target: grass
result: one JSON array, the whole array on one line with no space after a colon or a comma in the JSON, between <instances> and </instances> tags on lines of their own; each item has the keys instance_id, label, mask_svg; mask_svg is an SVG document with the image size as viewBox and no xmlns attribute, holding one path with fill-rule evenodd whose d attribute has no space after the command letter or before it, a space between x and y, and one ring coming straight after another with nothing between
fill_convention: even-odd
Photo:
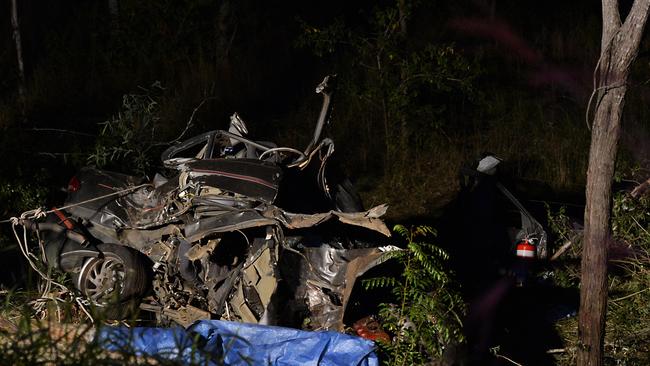
<instances>
[{"instance_id":1,"label":"grass","mask_svg":"<svg viewBox=\"0 0 650 366\"><path fill-rule=\"evenodd\" d=\"M73 317L68 316L61 322L51 317L46 316L42 319L37 319L28 303L32 298L31 294L23 291L6 291L2 292L2 307L0 311L0 363L9 365L80 364L93 364L98 362L102 353L100 349L91 345L94 332L92 325L85 323L81 317Z\"/></svg>"},{"instance_id":2,"label":"grass","mask_svg":"<svg viewBox=\"0 0 650 366\"><path fill-rule=\"evenodd\" d=\"M0 312L0 364L7 365L170 365L188 364L178 357L188 356L195 360L192 364L200 365L214 362L210 365L220 364L219 360L205 353L198 348L201 343L181 344L166 354L162 352L154 355L143 354L132 347L128 339L98 341L96 336L100 327L115 325L129 326L137 323L123 323L107 322L96 318L94 323L89 322L73 304L67 303L49 307L49 312L42 313L42 318L36 318L32 309L27 303L32 296L27 292L19 292L3 291L1 295L3 302ZM64 318L60 319L55 315L60 306L64 307Z\"/></svg>"},{"instance_id":3,"label":"grass","mask_svg":"<svg viewBox=\"0 0 650 366\"><path fill-rule=\"evenodd\" d=\"M458 189L458 174L461 167L477 160L482 153L490 152L503 159L502 172L503 176L513 179L514 188L527 191L528 195L551 199L554 192L579 192L584 187L589 145L588 131L577 119L576 114L565 113L558 115L547 111L530 109L532 103L516 99L510 104L496 98L491 122L486 122L488 128L482 127L454 134L443 134L432 131L422 131L428 138L427 144L413 153L413 157L406 165L400 166L394 176L378 178L379 184L373 185L369 182L361 182L365 200L369 205L384 202L391 203L390 215L397 220L414 216L429 215L453 199Z\"/></svg>"},{"instance_id":4,"label":"grass","mask_svg":"<svg viewBox=\"0 0 650 366\"><path fill-rule=\"evenodd\" d=\"M646 196L636 200L625 194L617 194L614 201L613 220L616 243L610 250L610 268L608 282L608 305L605 340L605 365L641 365L650 363L650 309L648 305L650 301L650 245L649 222L646 218L650 201ZM560 286L577 288L579 284L581 244L578 236L568 251L562 256L554 270L554 281ZM568 365L575 364L577 341L577 317L560 321L555 326L565 343L565 348L555 355L559 365Z\"/></svg>"}]
</instances>

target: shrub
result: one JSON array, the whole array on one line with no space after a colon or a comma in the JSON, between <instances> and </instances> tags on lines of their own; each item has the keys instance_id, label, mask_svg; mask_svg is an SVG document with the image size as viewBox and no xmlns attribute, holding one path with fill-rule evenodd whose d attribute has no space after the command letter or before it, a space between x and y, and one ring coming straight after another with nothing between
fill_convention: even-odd
<instances>
[{"instance_id":1,"label":"shrub","mask_svg":"<svg viewBox=\"0 0 650 366\"><path fill-rule=\"evenodd\" d=\"M400 263L404 269L400 277L381 277L364 280L365 289L381 287L390 287L395 303L380 304L380 316L383 325L394 337L392 343L380 343L380 352L385 363L391 365L421 365L441 356L446 347L463 341L461 330L461 318L465 310L463 302L455 290L449 272L445 270L444 263L448 258L448 254L433 244L420 240L435 236L435 231L429 226L417 226L410 229L398 224L393 230L406 242L406 249L387 253L386 257Z\"/></svg>"},{"instance_id":2,"label":"shrub","mask_svg":"<svg viewBox=\"0 0 650 366\"><path fill-rule=\"evenodd\" d=\"M158 95L163 89L160 83L155 83L148 89L143 89L143 94L127 94L123 96L122 108L118 114L109 120L101 123L102 127L93 152L88 156L88 163L101 168L115 166L119 166L121 171L131 172L142 175L146 174L152 163L152 148L159 145L156 139L156 131L159 126L160 115L159 114L160 108Z\"/></svg>"}]
</instances>

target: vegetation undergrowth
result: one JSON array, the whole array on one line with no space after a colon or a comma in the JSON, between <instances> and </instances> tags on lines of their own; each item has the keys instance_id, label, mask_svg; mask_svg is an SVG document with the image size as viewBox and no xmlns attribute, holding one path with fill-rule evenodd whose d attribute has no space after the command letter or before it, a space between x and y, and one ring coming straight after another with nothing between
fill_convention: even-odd
<instances>
[{"instance_id":1,"label":"vegetation undergrowth","mask_svg":"<svg viewBox=\"0 0 650 366\"><path fill-rule=\"evenodd\" d=\"M0 252L11 255L15 261L7 269L7 276L21 278L2 286L0 292L0 364L19 365L57 364L66 365L119 365L124 364L153 365L175 365L183 362L182 358L188 355L200 365L214 360L211 355L202 355L197 343L178 345L178 356L159 353L161 357L144 355L135 351L126 340L116 345L109 343L98 344L94 337L102 325L115 325L114 321L107 321L100 310L89 307L75 290L68 275L49 268L41 260L36 237L27 231L30 252L19 251L10 224L5 222L0 231ZM147 88L141 88L140 93L124 94L121 110L112 118L100 124L102 130L91 148L79 152L86 159L79 159L76 164L88 164L132 174L146 175L151 169L161 148L170 144L159 140L160 102L163 89L158 82ZM6 166L2 169L11 172L15 167L19 175L5 175L0 181L0 200L3 217L18 216L23 212L44 206L51 198L52 193L42 177L36 175L26 178L20 167ZM192 127L193 113L180 137ZM129 319L124 325L140 324L140 319ZM18 236L23 239L22 227L16 227ZM25 254L31 258L33 270L25 259ZM49 279L41 278L44 273Z\"/></svg>"},{"instance_id":2,"label":"vegetation undergrowth","mask_svg":"<svg viewBox=\"0 0 650 366\"><path fill-rule=\"evenodd\" d=\"M3 291L0 295L0 364L7 365L176 365L184 364L201 365L223 365L222 355L209 353L201 349L203 342L198 335L185 338L179 335L169 349L161 348L151 349L154 354L148 354L137 348L143 342L136 339L137 335L124 328L125 332L113 333L115 324L128 327L139 324L141 320L134 318L122 322L110 321L102 318L100 312L93 311L94 318L92 323L83 313L76 302L67 302L63 300L49 302L45 310L36 314L32 306L37 295L29 291Z\"/></svg>"},{"instance_id":3,"label":"vegetation undergrowth","mask_svg":"<svg viewBox=\"0 0 650 366\"><path fill-rule=\"evenodd\" d=\"M650 363L650 309L647 305L650 301L650 198L646 195L635 197L628 192L615 192L612 211L612 226L614 239L610 247L608 289L608 304L605 341L605 365L641 365ZM575 231L564 212L560 210L552 215L553 228L561 239L557 247L571 242L569 248L557 261L553 274L553 281L560 286L578 288L580 278L581 233ZM567 346L555 356L559 364L566 365L574 364L577 344L577 319L574 317L559 321L555 326Z\"/></svg>"},{"instance_id":4,"label":"vegetation undergrowth","mask_svg":"<svg viewBox=\"0 0 650 366\"><path fill-rule=\"evenodd\" d=\"M279 8L255 3L190 1L186 4L166 0L152 7L133 0L120 2L120 12L106 16L106 7L93 3L67 9L48 5L40 8L57 16L65 15L71 22L57 22L53 16L31 24L44 37L31 47L40 49L42 60L27 60L30 67L26 84L27 124L19 120L16 98L10 92L15 73L10 59L1 59L9 77L0 86L0 128L49 127L88 134L74 140L100 140L91 159L100 166L110 154L129 155L124 161L142 172L141 152L153 142L147 126L166 137L182 129L185 119L200 100L210 99L195 119L200 132L227 126L227 116L238 110L258 137L288 146L303 146L307 143L318 107L305 107L303 86L328 73L337 73L340 81L334 97L334 112L330 129L346 172L357 182L366 203L391 202L390 218L400 221L411 216L425 216L449 201L458 189L455 179L460 165L487 151L514 163L513 176L545 184L554 190L577 190L584 183L588 138L581 101L562 89L525 88L521 83L531 76L526 64L510 61L504 71L503 52L490 46L470 47L463 37L451 38L445 26L453 13L446 5L407 0L360 5L353 15L333 13L322 18L285 22L284 27L275 27L271 21L284 15L272 10L263 20L257 8ZM575 59L577 51L595 52L589 29L571 30L571 36L545 24L536 46L557 59ZM120 107L120 95L141 85L149 85L160 79L166 87L165 100L126 99L136 95L127 93L121 113L98 125ZM143 109L152 107L159 122L143 119L131 125L133 135L126 141L117 140L111 130L121 127L113 122ZM307 76L291 62L280 61L279 53L269 51L283 48L294 56L309 53L316 57ZM80 153L79 147L40 137L45 141L42 148L69 158ZM85 150L74 166L85 163ZM243 29L253 30L254 37L244 35ZM264 53L264 67L255 64ZM29 132L30 140L43 132ZM640 111L647 103L637 102Z\"/></svg>"},{"instance_id":5,"label":"vegetation undergrowth","mask_svg":"<svg viewBox=\"0 0 650 366\"><path fill-rule=\"evenodd\" d=\"M151 164L151 150L156 144L157 133L160 118L159 114L160 107L157 95L163 90L159 83L155 83L151 88L143 90L141 94L130 94L124 95L121 110L117 115L107 121L101 123L101 129L99 137L96 142L94 150L88 157L88 163L102 168L112 165L117 165L124 171L145 175Z\"/></svg>"},{"instance_id":6,"label":"vegetation undergrowth","mask_svg":"<svg viewBox=\"0 0 650 366\"><path fill-rule=\"evenodd\" d=\"M391 342L378 342L381 362L386 365L421 365L440 360L445 349L456 346L464 341L461 331L461 319L465 312L464 304L457 291L445 263L448 258L447 253L429 241L435 236L435 230L427 226L418 226L410 228L397 224L393 230L405 243L404 250L388 252L385 259L397 261L404 269L399 277L378 277L364 280L363 284L366 289L386 287L391 290L394 302L381 304L379 314L383 327L394 336Z\"/></svg>"},{"instance_id":7,"label":"vegetation undergrowth","mask_svg":"<svg viewBox=\"0 0 650 366\"><path fill-rule=\"evenodd\" d=\"M579 190L584 181L588 147L588 132L581 123L581 109L549 96L500 90L491 85L482 85L486 70L480 55L462 52L462 48L438 33L425 40L414 41L413 34L418 32L419 17L427 13L427 6L417 1L401 1L377 6L361 20L350 21L341 16L328 25L319 26L302 22L303 33L297 43L334 68L340 80L335 96L335 112L331 129L337 148L346 158L342 165L358 180L365 201L373 204L392 202L391 217L398 221L411 217L428 215L448 202L458 191L457 175L462 163L475 160L487 150L512 163L511 176L545 185L545 190ZM340 145L350 141L356 142L352 146Z\"/></svg>"}]
</instances>

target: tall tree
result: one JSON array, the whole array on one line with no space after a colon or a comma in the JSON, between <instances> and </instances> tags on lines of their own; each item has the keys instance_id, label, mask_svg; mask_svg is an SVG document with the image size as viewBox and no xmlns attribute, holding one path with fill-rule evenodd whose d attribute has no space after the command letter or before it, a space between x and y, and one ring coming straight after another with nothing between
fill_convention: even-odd
<instances>
[{"instance_id":1,"label":"tall tree","mask_svg":"<svg viewBox=\"0 0 650 366\"><path fill-rule=\"evenodd\" d=\"M578 328L580 344L578 351L578 365L602 365L604 331L607 301L607 267L608 247L611 240L610 218L611 196L611 189L621 125L621 120L630 69L632 63L636 57L650 7L650 0L635 0L623 22L620 15L618 0L602 0L603 25L601 43L601 52L595 74L597 85L592 98L595 102L595 107L587 177L584 241L581 270L581 290Z\"/></svg>"},{"instance_id":2,"label":"tall tree","mask_svg":"<svg viewBox=\"0 0 650 366\"><path fill-rule=\"evenodd\" d=\"M11 22L16 51L18 71L18 82L19 102L20 100L22 118L25 119L25 76L23 58L21 35L18 18L17 0L11 0Z\"/></svg>"},{"instance_id":3,"label":"tall tree","mask_svg":"<svg viewBox=\"0 0 650 366\"><path fill-rule=\"evenodd\" d=\"M111 32L115 34L118 31L119 27L119 5L118 0L108 0L108 7L110 19Z\"/></svg>"}]
</instances>

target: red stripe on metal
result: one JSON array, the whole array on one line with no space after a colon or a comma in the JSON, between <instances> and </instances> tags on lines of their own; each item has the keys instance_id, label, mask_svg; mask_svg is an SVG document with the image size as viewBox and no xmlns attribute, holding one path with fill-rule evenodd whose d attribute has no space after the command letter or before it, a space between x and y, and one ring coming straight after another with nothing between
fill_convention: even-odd
<instances>
[{"instance_id":1,"label":"red stripe on metal","mask_svg":"<svg viewBox=\"0 0 650 366\"><path fill-rule=\"evenodd\" d=\"M117 190L117 188L110 186L100 183L98 183L97 186L111 190Z\"/></svg>"},{"instance_id":2,"label":"red stripe on metal","mask_svg":"<svg viewBox=\"0 0 650 366\"><path fill-rule=\"evenodd\" d=\"M67 229L72 230L74 227L73 223L59 210L57 208L53 208L52 210L58 217L62 222Z\"/></svg>"}]
</instances>

